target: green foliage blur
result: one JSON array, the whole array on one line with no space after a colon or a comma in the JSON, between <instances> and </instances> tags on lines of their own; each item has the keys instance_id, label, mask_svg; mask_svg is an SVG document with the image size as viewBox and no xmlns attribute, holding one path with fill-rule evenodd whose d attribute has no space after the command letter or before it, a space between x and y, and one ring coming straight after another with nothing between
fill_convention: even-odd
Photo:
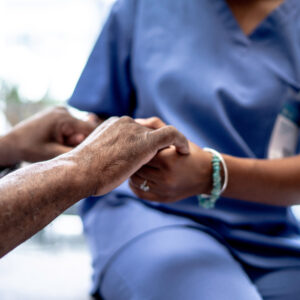
<instances>
[{"instance_id":1,"label":"green foliage blur","mask_svg":"<svg viewBox=\"0 0 300 300\"><path fill-rule=\"evenodd\" d=\"M4 81L5 80L0 80L0 108L4 113L9 123L13 126L21 121L46 108L54 106L61 103L50 97L49 92L48 92L40 99L38 101L22 97L17 86Z\"/></svg>"}]
</instances>

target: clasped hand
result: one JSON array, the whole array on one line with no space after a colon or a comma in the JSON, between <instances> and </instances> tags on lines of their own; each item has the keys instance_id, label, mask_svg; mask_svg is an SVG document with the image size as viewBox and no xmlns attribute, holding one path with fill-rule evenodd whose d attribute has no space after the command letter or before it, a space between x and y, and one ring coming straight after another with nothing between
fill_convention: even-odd
<instances>
[{"instance_id":1,"label":"clasped hand","mask_svg":"<svg viewBox=\"0 0 300 300\"><path fill-rule=\"evenodd\" d=\"M211 164L211 154L203 151L200 147L189 141L190 154L182 154L177 152L173 145L163 150L159 151L157 155L148 163L138 170L130 179L129 184L134 193L140 198L148 200L167 203L177 201L187 197L203 193L209 193L211 188L211 175L212 171ZM146 119L137 119L136 121L142 125L154 129L160 128L166 126L158 117ZM148 191L141 189L141 186L146 183L149 188Z\"/></svg>"}]
</instances>

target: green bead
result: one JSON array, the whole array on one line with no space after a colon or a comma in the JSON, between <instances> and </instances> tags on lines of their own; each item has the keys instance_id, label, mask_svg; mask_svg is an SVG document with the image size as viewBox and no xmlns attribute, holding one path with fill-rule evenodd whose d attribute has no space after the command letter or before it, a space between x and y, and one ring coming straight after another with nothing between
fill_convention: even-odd
<instances>
[{"instance_id":1,"label":"green bead","mask_svg":"<svg viewBox=\"0 0 300 300\"><path fill-rule=\"evenodd\" d=\"M198 201L199 205L205 208L209 209L214 208L216 202L220 196L221 188L221 180L220 169L221 171L219 157L215 155L213 155L212 159L213 175L212 173L213 185L212 190L210 196L198 195Z\"/></svg>"}]
</instances>

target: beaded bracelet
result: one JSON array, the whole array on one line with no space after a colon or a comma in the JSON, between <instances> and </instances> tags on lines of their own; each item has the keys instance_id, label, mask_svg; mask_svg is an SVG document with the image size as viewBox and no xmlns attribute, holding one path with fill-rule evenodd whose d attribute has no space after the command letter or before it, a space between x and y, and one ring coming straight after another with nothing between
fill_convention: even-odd
<instances>
[{"instance_id":1,"label":"beaded bracelet","mask_svg":"<svg viewBox=\"0 0 300 300\"><path fill-rule=\"evenodd\" d=\"M213 149L209 148L204 148L203 150L212 154L212 161L213 173L212 175L213 187L210 195L202 194L197 196L199 205L205 208L214 208L216 202L222 193L223 193L227 186L228 182L228 170L225 161L220 153ZM221 170L220 165L221 163L223 168L224 174L224 180L222 188L221 186Z\"/></svg>"}]
</instances>

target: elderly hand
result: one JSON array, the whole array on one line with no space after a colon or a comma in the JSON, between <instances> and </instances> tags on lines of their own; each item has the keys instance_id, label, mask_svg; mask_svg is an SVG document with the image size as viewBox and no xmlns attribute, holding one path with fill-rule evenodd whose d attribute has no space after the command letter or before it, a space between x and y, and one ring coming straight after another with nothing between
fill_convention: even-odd
<instances>
[{"instance_id":1,"label":"elderly hand","mask_svg":"<svg viewBox=\"0 0 300 300\"><path fill-rule=\"evenodd\" d=\"M7 135L6 140L10 141L11 150L5 162L0 161L1 165L7 165L15 163L19 161L36 162L50 159L54 157L69 151L75 146L82 142L95 128L96 124L92 121L88 122L76 119L70 115L66 108L58 107L53 109L42 112L20 123Z\"/></svg>"},{"instance_id":2,"label":"elderly hand","mask_svg":"<svg viewBox=\"0 0 300 300\"><path fill-rule=\"evenodd\" d=\"M120 184L156 155L158 151L171 145L175 146L177 150L183 154L189 152L187 140L174 127L168 126L154 131L138 124L129 117L111 118L95 129L89 137L73 150L48 161L30 165L6 176L0 182L1 197L0 202L0 257L2 256L45 226L66 209L81 199L88 196L105 194ZM62 141L76 138L69 134L62 134ZM58 116L65 115L64 111L59 111ZM55 124L62 118L57 117ZM47 114L43 117L47 122ZM33 130L36 128L27 125ZM62 129L57 132L66 132ZM39 120L36 125L40 124Z\"/></svg>"},{"instance_id":3,"label":"elderly hand","mask_svg":"<svg viewBox=\"0 0 300 300\"><path fill-rule=\"evenodd\" d=\"M119 185L145 164L149 162L160 150L174 144L175 149L183 156L189 153L188 143L185 137L172 126L168 126L155 130L150 129L140 125L130 118L126 117L119 118L113 117L103 123L79 146L64 156L70 158L79 166L78 169L81 175L79 181L83 188L88 188L88 194L99 195L105 194Z\"/></svg>"},{"instance_id":4,"label":"elderly hand","mask_svg":"<svg viewBox=\"0 0 300 300\"><path fill-rule=\"evenodd\" d=\"M190 155L183 155L177 152L174 147L170 147L159 152L149 163L145 165L132 176L130 180L130 187L137 196L144 199L161 202L173 202L191 196L202 193L209 193L211 188L211 175L212 171L211 164L211 154L205 152L192 142L189 142L190 151ZM150 118L148 119L139 119L136 121L149 128L164 128L165 124L158 118ZM148 191L142 188L143 184L149 187Z\"/></svg>"}]
</instances>

